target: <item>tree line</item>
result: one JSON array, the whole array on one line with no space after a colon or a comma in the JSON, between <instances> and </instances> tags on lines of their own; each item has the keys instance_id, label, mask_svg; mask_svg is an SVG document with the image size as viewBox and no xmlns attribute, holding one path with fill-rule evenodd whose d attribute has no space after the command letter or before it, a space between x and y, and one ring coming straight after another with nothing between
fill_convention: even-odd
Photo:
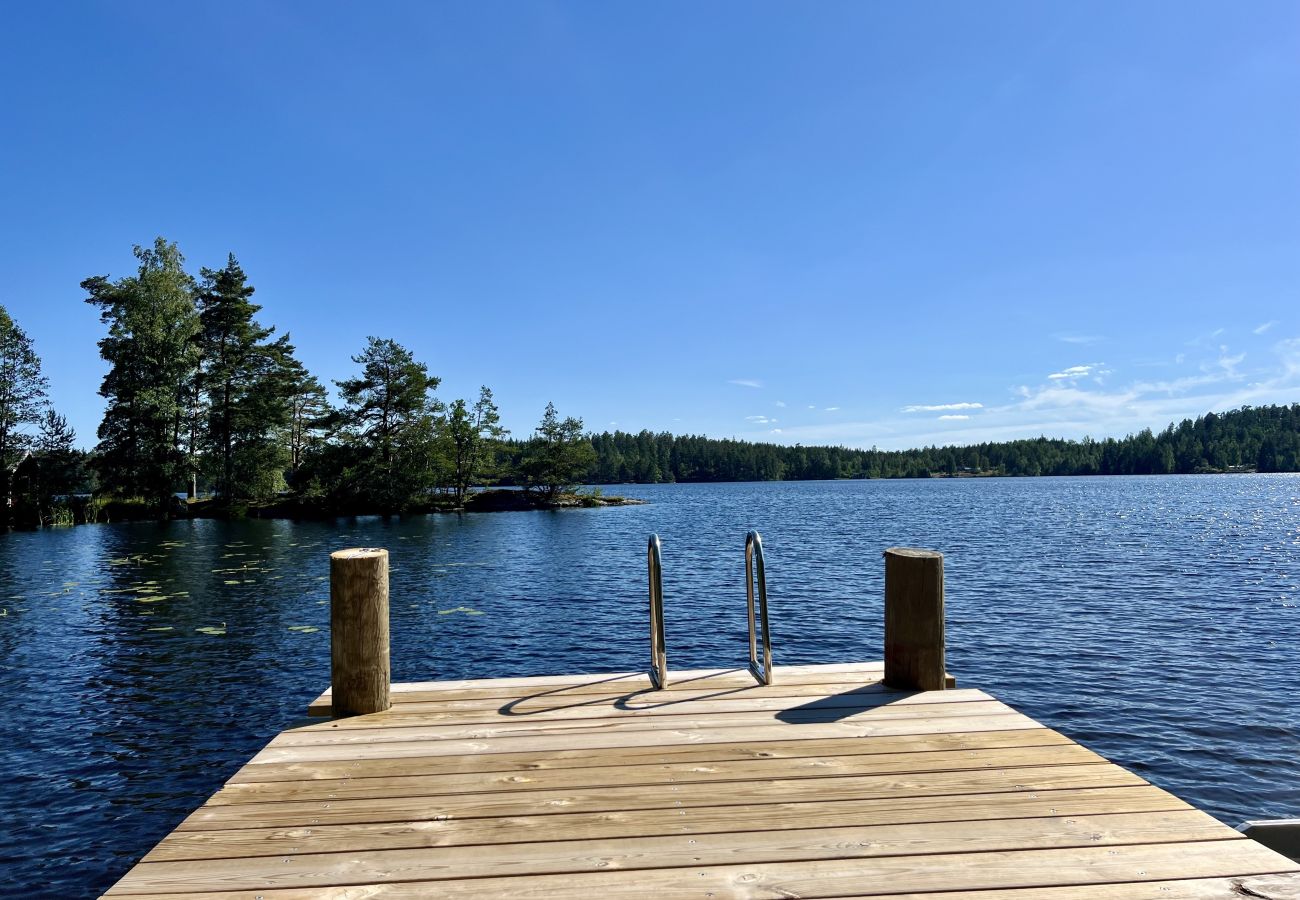
<instances>
[{"instance_id":1,"label":"tree line","mask_svg":"<svg viewBox=\"0 0 1300 900\"><path fill-rule=\"evenodd\" d=\"M98 348L109 368L98 391L107 404L93 450L81 451L67 420L48 403L48 384L32 341L0 306L0 526L32 526L130 515L164 517L193 513L197 497L206 514L237 515L272 504L292 513L399 512L464 506L483 496L472 489L490 485L518 486L540 503L553 503L578 484L971 476L1094 475L1300 470L1300 405L1248 407L1118 439L1039 439L895 451L760 443L653 432L584 434L582 419L561 416L550 404L531 436L511 439L487 386L474 398L444 402L435 395L441 380L396 340L371 336L353 359L357 372L328 388L299 361L290 337L259 321L254 288L233 254L222 268L189 273L177 245L159 237L151 247L135 247L136 272L114 280L99 274L80 283L106 330Z\"/></svg>"},{"instance_id":2,"label":"tree line","mask_svg":"<svg viewBox=\"0 0 1300 900\"><path fill-rule=\"evenodd\" d=\"M239 516L258 504L286 503L299 512L393 512L466 503L471 487L504 479L549 502L584 478L594 455L579 418L562 418L549 404L535 432L526 440L509 442L490 388L482 387L477 397L445 403L435 396L441 380L394 339L370 337L356 356L357 374L334 383L336 397L298 360L290 336L260 322L252 284L232 253L222 268L189 273L178 246L159 237L151 247L135 247L136 273L114 280L99 274L81 282L86 302L97 308L106 332L98 347L109 368L98 391L107 403L93 451L79 451L65 418L50 409L41 363L30 339L0 306L0 487L5 525L37 525L93 519L109 508L163 518L191 511L179 495L210 495L208 513Z\"/></svg>"},{"instance_id":3,"label":"tree line","mask_svg":"<svg viewBox=\"0 0 1300 900\"><path fill-rule=\"evenodd\" d=\"M636 483L988 476L1189 474L1239 471L1300 472L1300 403L1252 407L1185 420L1154 434L1149 428L1124 438L1070 440L1045 438L892 451L823 446L791 446L643 431L639 433L609 432L590 436L597 460L587 479L594 483Z\"/></svg>"}]
</instances>

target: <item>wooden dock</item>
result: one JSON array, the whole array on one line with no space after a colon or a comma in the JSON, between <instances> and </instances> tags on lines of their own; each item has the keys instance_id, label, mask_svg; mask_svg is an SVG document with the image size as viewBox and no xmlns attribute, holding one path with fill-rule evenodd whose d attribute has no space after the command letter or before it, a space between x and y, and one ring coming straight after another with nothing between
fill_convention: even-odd
<instances>
[{"instance_id":1,"label":"wooden dock","mask_svg":"<svg viewBox=\"0 0 1300 900\"><path fill-rule=\"evenodd\" d=\"M274 900L442 897L469 898L804 898L885 897L894 900L1295 900L1300 897L1299 866L979 690L898 691L882 685L882 664L776 667L773 685L760 686L746 670L672 672L668 689L654 692L643 673L393 684L391 710L339 719L322 719L282 732L108 892L107 897ZM329 694L313 704L313 712L329 714Z\"/></svg>"}]
</instances>

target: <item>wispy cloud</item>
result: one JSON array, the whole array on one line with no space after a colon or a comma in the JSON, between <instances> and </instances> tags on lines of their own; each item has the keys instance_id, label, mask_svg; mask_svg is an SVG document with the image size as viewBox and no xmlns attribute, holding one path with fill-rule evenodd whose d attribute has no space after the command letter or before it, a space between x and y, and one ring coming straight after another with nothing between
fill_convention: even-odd
<instances>
[{"instance_id":1,"label":"wispy cloud","mask_svg":"<svg viewBox=\"0 0 1300 900\"><path fill-rule=\"evenodd\" d=\"M773 424L777 422L777 419L768 417L764 415L753 415L744 417L746 420L755 424Z\"/></svg>"},{"instance_id":2,"label":"wispy cloud","mask_svg":"<svg viewBox=\"0 0 1300 900\"><path fill-rule=\"evenodd\" d=\"M828 443L897 449L946 444L1009 440L1043 435L1066 438L1121 436L1146 428L1159 429L1172 422L1247 405L1288 404L1300 400L1300 335L1273 342L1269 353L1234 354L1224 350L1219 342L1201 352L1188 351L1184 376L1165 380L1140 379L1111 385L1094 377L1051 379L1012 388L1006 403L983 405L934 404L905 407L893 415L857 421L828 421L783 427L782 442ZM911 414L924 411L943 414L921 419ZM975 408L980 414L961 418Z\"/></svg>"},{"instance_id":3,"label":"wispy cloud","mask_svg":"<svg viewBox=\"0 0 1300 900\"><path fill-rule=\"evenodd\" d=\"M787 404L781 400L777 400L774 405L780 408L785 408Z\"/></svg>"},{"instance_id":4,"label":"wispy cloud","mask_svg":"<svg viewBox=\"0 0 1300 900\"><path fill-rule=\"evenodd\" d=\"M1217 339L1225 333L1226 329L1222 327L1219 327L1210 332L1195 337L1186 343L1186 346L1193 347L1207 347L1217 342Z\"/></svg>"},{"instance_id":5,"label":"wispy cloud","mask_svg":"<svg viewBox=\"0 0 1300 900\"><path fill-rule=\"evenodd\" d=\"M1097 367L1097 364L1088 364L1069 367L1061 371L1050 374L1046 377L1051 380L1071 380L1085 377L1092 373Z\"/></svg>"},{"instance_id":6,"label":"wispy cloud","mask_svg":"<svg viewBox=\"0 0 1300 900\"><path fill-rule=\"evenodd\" d=\"M832 406L828 407L824 407L824 411L828 411L830 412L837 411L841 408L837 406Z\"/></svg>"},{"instance_id":7,"label":"wispy cloud","mask_svg":"<svg viewBox=\"0 0 1300 900\"><path fill-rule=\"evenodd\" d=\"M809 404L807 408L810 410L815 410L817 406Z\"/></svg>"},{"instance_id":8,"label":"wispy cloud","mask_svg":"<svg viewBox=\"0 0 1300 900\"><path fill-rule=\"evenodd\" d=\"M754 379L730 379L727 383L734 385L750 388L759 389L763 387L763 383L761 381Z\"/></svg>"},{"instance_id":9,"label":"wispy cloud","mask_svg":"<svg viewBox=\"0 0 1300 900\"><path fill-rule=\"evenodd\" d=\"M1221 354L1216 363L1217 368L1222 369L1230 377L1237 377L1238 374L1237 369L1247 356L1244 352L1233 356L1228 355L1226 346L1221 349ZM1214 368L1206 367L1210 372Z\"/></svg>"},{"instance_id":10,"label":"wispy cloud","mask_svg":"<svg viewBox=\"0 0 1300 900\"><path fill-rule=\"evenodd\" d=\"M1261 324L1252 330L1255 335L1262 335L1278 324L1277 320L1271 320Z\"/></svg>"},{"instance_id":11,"label":"wispy cloud","mask_svg":"<svg viewBox=\"0 0 1300 900\"><path fill-rule=\"evenodd\" d=\"M1099 335L1068 333L1056 333L1051 336L1058 341L1076 345L1087 345L1102 342L1105 338Z\"/></svg>"},{"instance_id":12,"label":"wispy cloud","mask_svg":"<svg viewBox=\"0 0 1300 900\"><path fill-rule=\"evenodd\" d=\"M779 428L775 428L770 430L771 435L772 434L782 434L783 430Z\"/></svg>"},{"instance_id":13,"label":"wispy cloud","mask_svg":"<svg viewBox=\"0 0 1300 900\"><path fill-rule=\"evenodd\" d=\"M983 404L976 402L959 402L953 403L926 405L913 405L902 408L902 412L906 413L927 412L935 412L980 409L983 409Z\"/></svg>"}]
</instances>

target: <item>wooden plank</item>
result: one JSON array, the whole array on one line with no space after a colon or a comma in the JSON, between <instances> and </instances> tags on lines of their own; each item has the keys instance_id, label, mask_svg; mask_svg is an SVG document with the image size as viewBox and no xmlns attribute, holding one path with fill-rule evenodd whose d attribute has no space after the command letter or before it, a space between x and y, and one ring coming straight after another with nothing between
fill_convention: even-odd
<instances>
[{"instance_id":1,"label":"wooden plank","mask_svg":"<svg viewBox=\"0 0 1300 900\"><path fill-rule=\"evenodd\" d=\"M701 785L636 786L464 795L346 800L269 802L221 806L203 806L180 824L179 830L391 821L442 816L495 817L569 812L644 809L677 809L690 806L715 806L751 803L759 787L747 782L718 782ZM818 801L1073 788L1122 786L1147 783L1114 764L1087 764L973 771L769 780L761 785L762 799L771 802Z\"/></svg>"},{"instance_id":2,"label":"wooden plank","mask_svg":"<svg viewBox=\"0 0 1300 900\"><path fill-rule=\"evenodd\" d=\"M618 748L616 753L594 753L588 748L532 752L506 752L329 761L306 763L267 763L245 766L234 775L227 784L259 782L498 772L535 772L541 770L647 764L677 765L760 759L796 759L828 755L868 755L907 752L942 752L1020 747L1074 745L1070 738L1039 725L1030 729L926 735L881 736L870 738L813 738L755 741L740 743L665 744Z\"/></svg>"},{"instance_id":3,"label":"wooden plank","mask_svg":"<svg viewBox=\"0 0 1300 900\"><path fill-rule=\"evenodd\" d=\"M419 713L490 713L494 715L529 716L587 708L607 708L615 712L625 712L684 706L697 701L784 702L785 707L797 707L800 699L842 706L855 704L860 698L883 697L896 699L909 694L877 683L846 683L798 685L752 685L741 687L696 690L621 692L590 692L579 694L533 694L476 698L453 698L430 694L408 695L419 699L396 704L387 714L387 720ZM941 697L929 702L944 702Z\"/></svg>"},{"instance_id":4,"label":"wooden plank","mask_svg":"<svg viewBox=\"0 0 1300 900\"><path fill-rule=\"evenodd\" d=\"M757 684L746 671L745 680L738 676L678 682L660 690L630 682L589 683L543 687L535 689L515 687L487 688L455 688L431 691L392 693L393 708L398 710L451 701L479 700L485 703L495 700L502 702L525 701L543 702L548 700L574 702L593 697L675 697L691 694L745 694L758 690L769 696L813 696L823 687L827 693L858 688L885 688L880 678L867 673L858 678L850 674L794 675L769 685ZM307 717L327 717L331 715L331 696L328 690L308 705ZM950 674L945 679L946 689L957 689L956 678Z\"/></svg>"},{"instance_id":5,"label":"wooden plank","mask_svg":"<svg viewBox=\"0 0 1300 900\"><path fill-rule=\"evenodd\" d=\"M576 685L626 683L648 689L651 685L646 671L624 671L622 672L563 674L544 676L437 680L396 683L391 686L394 695L416 692L492 688L529 689L551 687L567 687ZM877 678L883 675L884 661L774 666L774 676L792 679L804 676L836 676L837 680L853 680L844 676ZM670 689L686 682L725 681L737 683L754 683L754 677L743 667L684 670L671 671ZM330 697L331 691L327 688L321 696Z\"/></svg>"},{"instance_id":6,"label":"wooden plank","mask_svg":"<svg viewBox=\"0 0 1300 900\"><path fill-rule=\"evenodd\" d=\"M1293 875L1198 879L1154 882L987 891L972 891L874 895L880 900L1251 900L1300 900L1300 876Z\"/></svg>"},{"instance_id":7,"label":"wooden plank","mask_svg":"<svg viewBox=\"0 0 1300 900\"><path fill-rule=\"evenodd\" d=\"M300 726L287 733L342 732L354 729L380 729L397 733L400 728L438 725L519 723L533 725L540 722L598 719L625 719L652 716L709 716L748 712L780 712L782 721L842 716L856 710L907 708L968 702L999 702L986 693L976 690L912 693L876 688L806 697L722 697L712 694L699 699L657 699L652 696L627 702L600 701L551 709L523 710L475 703L467 708L421 704L412 709L400 708L374 714L320 722Z\"/></svg>"},{"instance_id":8,"label":"wooden plank","mask_svg":"<svg viewBox=\"0 0 1300 900\"><path fill-rule=\"evenodd\" d=\"M394 694L394 704L404 710L425 705L477 704L493 706L511 702L540 705L588 702L599 702L602 698L612 701L619 698L668 699L715 696L818 696L848 691L890 691L878 680L867 680L841 675L813 676L809 675L769 685L758 684L751 678L747 683L737 679L722 683L695 681L671 684L665 690L654 690L642 687L608 686L602 683L554 687L542 691L516 688L454 689Z\"/></svg>"},{"instance_id":9,"label":"wooden plank","mask_svg":"<svg viewBox=\"0 0 1300 900\"><path fill-rule=\"evenodd\" d=\"M617 765L577 769L571 768L522 773L480 773L328 779L292 782L261 782L229 784L207 801L209 806L273 801L351 799L497 793L633 785L672 785L735 781L764 783L768 780L953 771L1083 764L1110 764L1102 757L1076 744L1056 746L967 751L861 755L833 755L794 759L766 759L708 763Z\"/></svg>"},{"instance_id":10,"label":"wooden plank","mask_svg":"<svg viewBox=\"0 0 1300 900\"><path fill-rule=\"evenodd\" d=\"M1190 809L1190 805L1153 785L1137 785L1124 787L1021 791L918 797L778 803L750 803L724 807L682 807L665 815L663 809L488 818L439 817L392 822L171 832L145 859L169 860L293 854L303 852L363 852L372 850L531 842L544 833L550 840L559 841L704 834L738 829L738 823L748 823L749 829L778 830L1060 816L1084 816L1105 813L1159 812Z\"/></svg>"},{"instance_id":11,"label":"wooden plank","mask_svg":"<svg viewBox=\"0 0 1300 900\"><path fill-rule=\"evenodd\" d=\"M704 866L751 865L827 859L852 860L905 855L967 853L1067 847L1088 847L1200 841L1240 841L1246 838L1200 811L1185 810L1169 812L864 827L842 826L824 829L728 833L613 840L555 841L429 849L373 851L365 854L303 853L282 857L143 863L108 893L311 887L400 881L501 877L519 875L600 872L615 867L624 871Z\"/></svg>"},{"instance_id":12,"label":"wooden plank","mask_svg":"<svg viewBox=\"0 0 1300 900\"><path fill-rule=\"evenodd\" d=\"M476 898L511 900L563 897L635 898L652 896L659 900L697 900L707 896L773 900L892 895L941 891L999 890L1060 885L1104 885L1117 883L1272 874L1299 871L1295 864L1250 840L1079 847L836 860L765 863L761 865L693 866L686 868L387 883L337 887L260 888L255 892L265 900L404 900L434 896L470 900ZM250 891L203 891L184 894L192 900L250 900ZM151 896L147 894L122 894L117 896Z\"/></svg>"},{"instance_id":13,"label":"wooden plank","mask_svg":"<svg viewBox=\"0 0 1300 900\"><path fill-rule=\"evenodd\" d=\"M848 688L880 684L883 676L882 664L876 663L873 668L846 670L836 666L776 667L776 680L769 686L759 685L746 669L708 670L670 673L670 683L661 690L653 690L647 675L640 673L615 673L611 675L572 676L575 680L558 683L545 679L492 679L459 681L392 684L391 699L394 706L450 700L487 699L516 700L528 697L571 698L584 695L622 696L648 694L671 696L683 692L770 690L789 690L793 688L815 688L821 685L838 685ZM331 690L327 689L308 706L308 716L329 716L331 711ZM950 673L946 678L947 688L957 688L956 680Z\"/></svg>"},{"instance_id":14,"label":"wooden plank","mask_svg":"<svg viewBox=\"0 0 1300 900\"><path fill-rule=\"evenodd\" d=\"M367 722L348 728L342 721L332 721L291 729L280 734L268 746L292 747L331 744L368 744L405 741L475 739L496 737L656 731L689 728L695 729L777 725L788 727L806 723L854 723L903 719L931 720L942 717L965 717L985 715L1014 714L1013 710L998 701L971 699L957 702L900 703L848 708L793 710L767 710L657 716L629 716L613 718L510 721L503 718L487 723L417 725L385 724L383 714L361 717Z\"/></svg>"},{"instance_id":15,"label":"wooden plank","mask_svg":"<svg viewBox=\"0 0 1300 900\"><path fill-rule=\"evenodd\" d=\"M739 727L697 727L697 723L680 724L668 730L573 731L563 734L546 734L457 740L445 738L423 741L386 742L305 746L267 745L249 764L350 760L525 751L567 750L582 746L589 752L605 748L659 746L669 744L736 743L787 739L794 734L807 738L875 738L879 736L957 734L1041 727L1034 720L1015 712L995 715L908 719L881 719L873 722L851 721L799 725L797 731L785 723Z\"/></svg>"}]
</instances>

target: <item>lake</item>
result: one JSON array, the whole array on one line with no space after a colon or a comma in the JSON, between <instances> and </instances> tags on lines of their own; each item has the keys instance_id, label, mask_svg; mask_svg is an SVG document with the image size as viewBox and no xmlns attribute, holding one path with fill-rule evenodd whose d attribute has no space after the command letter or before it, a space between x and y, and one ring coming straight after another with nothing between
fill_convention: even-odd
<instances>
[{"instance_id":1,"label":"lake","mask_svg":"<svg viewBox=\"0 0 1300 900\"><path fill-rule=\"evenodd\" d=\"M747 661L743 549L747 529L764 534L776 664L871 660L882 657L883 548L907 544L945 552L949 665L961 686L983 689L1235 826L1245 818L1300 814L1300 475L1244 475L619 486L605 490L651 501L646 506L315 522L265 521L103 525L0 535L0 734L10 767L0 792L6 851L5 887L16 895L79 896L102 892L323 690L329 677L328 553L352 545L390 549L393 676L397 681L644 669L648 663L645 540L654 531L663 539L666 635L671 668L741 666Z\"/></svg>"}]
</instances>

